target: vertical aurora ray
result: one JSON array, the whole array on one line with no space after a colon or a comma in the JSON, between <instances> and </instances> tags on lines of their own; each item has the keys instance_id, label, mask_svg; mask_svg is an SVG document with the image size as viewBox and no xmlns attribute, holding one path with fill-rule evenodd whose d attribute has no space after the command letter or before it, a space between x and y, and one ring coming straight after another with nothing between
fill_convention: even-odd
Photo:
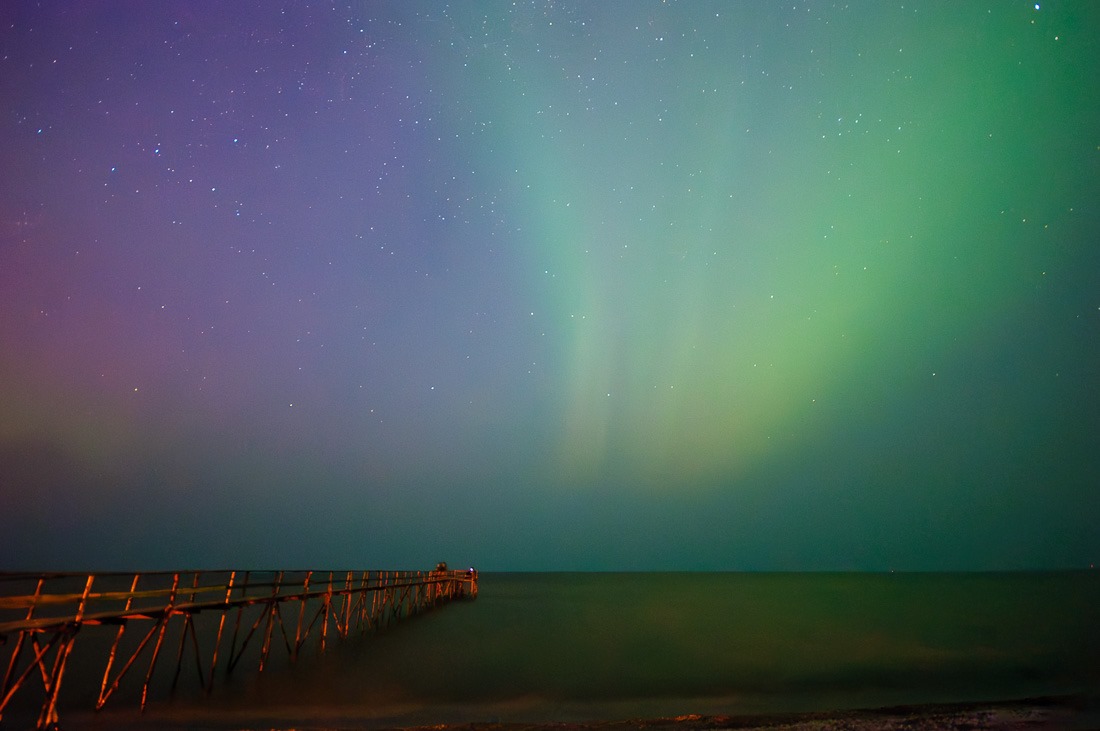
<instances>
[{"instance_id":1,"label":"vertical aurora ray","mask_svg":"<svg viewBox=\"0 0 1100 731\"><path fill-rule=\"evenodd\" d=\"M257 537L256 560L306 565L311 544L273 545L306 513L336 559L420 556L458 545L500 568L825 568L1074 566L1095 561L1097 492L1099 274L1100 126L1100 5L1082 0L905 3L545 2L411 0L324 5L161 5L123 15L89 4L17 4L2 17L0 180L0 529L30 562L70 555L110 533L126 548L149 544L157 525L203 523L211 563L236 562L235 526ZM163 564L194 548L163 543ZM127 565L126 549L107 545L100 554ZM71 505L63 523L40 504Z\"/></svg>"},{"instance_id":2,"label":"vertical aurora ray","mask_svg":"<svg viewBox=\"0 0 1100 731\"><path fill-rule=\"evenodd\" d=\"M707 37L710 53L663 55L658 31L639 32L639 24L661 25L661 11L638 10L638 22L625 22L621 7L586 18L593 36L614 25L600 47L577 49L592 39L553 30L512 46L514 94L500 104L510 115L508 149L525 187L521 218L558 342L562 377L559 464L567 482L613 481L661 486L734 481L746 468L822 438L829 418L879 410L924 388L937 367L967 353L963 341L1026 306L1051 240L1049 230L1014 225L1039 205L1044 226L1057 214L1048 201L1025 198L1012 177L1039 163L1017 145L1039 121L1004 115L1002 99L1026 97L1035 81L1015 72L1020 49L1001 43L995 22L975 16L973 35L956 34L946 14L920 27L884 9L841 17L823 43L878 23L892 32L868 36L850 52L823 58L806 26L760 48L761 20L742 7L710 26L703 13L667 32ZM599 77L608 91L599 96L585 96L582 81Z\"/></svg>"}]
</instances>

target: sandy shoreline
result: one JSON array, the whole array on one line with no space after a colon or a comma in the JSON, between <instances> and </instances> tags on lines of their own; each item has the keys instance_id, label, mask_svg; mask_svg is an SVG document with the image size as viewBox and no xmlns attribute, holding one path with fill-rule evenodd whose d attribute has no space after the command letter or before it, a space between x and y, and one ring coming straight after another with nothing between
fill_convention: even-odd
<instances>
[{"instance_id":1,"label":"sandy shoreline","mask_svg":"<svg viewBox=\"0 0 1100 731\"><path fill-rule=\"evenodd\" d=\"M1079 697L1053 697L1005 701L923 705L827 712L813 712L734 716L714 715L686 715L677 717L612 721L525 723L516 722L447 724L403 727L399 731L626 731L643 728L647 731L695 731L728 729L742 731L870 731L879 729L904 731L960 731L964 729L1077 731L1100 730L1100 702ZM308 731L302 727L293 731Z\"/></svg>"},{"instance_id":2,"label":"sandy shoreline","mask_svg":"<svg viewBox=\"0 0 1100 731\"><path fill-rule=\"evenodd\" d=\"M158 731L203 729L207 731L630 731L635 729L649 731L956 731L984 729L1006 731L1100 731L1100 696L1086 695L1037 697L1012 700L922 704L846 710L749 713L725 715L720 713L659 716L631 716L629 707L620 708L619 720L581 720L569 710L555 720L555 715L533 715L523 720L522 712L494 720L466 720L476 716L468 713L457 716L445 711L413 718L366 718L329 709L311 717L308 713L287 714L270 707L266 713L250 714L217 712L182 716L171 713L71 714L63 726L90 731Z\"/></svg>"}]
</instances>

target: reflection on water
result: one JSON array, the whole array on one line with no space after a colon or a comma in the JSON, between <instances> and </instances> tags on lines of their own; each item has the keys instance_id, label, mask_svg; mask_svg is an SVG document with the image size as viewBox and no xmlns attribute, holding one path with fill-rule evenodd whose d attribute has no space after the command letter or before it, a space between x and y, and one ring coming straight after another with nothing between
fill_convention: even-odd
<instances>
[{"instance_id":1,"label":"reflection on water","mask_svg":"<svg viewBox=\"0 0 1100 731\"><path fill-rule=\"evenodd\" d=\"M1094 691L1100 686L1100 633L1093 611L1100 603L1100 581L1094 573L1035 574L482 574L478 601L455 603L397 626L380 635L338 644L321 657L312 652L293 667L277 667L259 677L248 667L204 698L190 687L169 703L154 703L144 721L206 727L316 723L375 725L475 720L566 720L688 713L737 713L1014 697ZM83 712L63 714L68 728L140 725L121 704L98 720Z\"/></svg>"}]
</instances>

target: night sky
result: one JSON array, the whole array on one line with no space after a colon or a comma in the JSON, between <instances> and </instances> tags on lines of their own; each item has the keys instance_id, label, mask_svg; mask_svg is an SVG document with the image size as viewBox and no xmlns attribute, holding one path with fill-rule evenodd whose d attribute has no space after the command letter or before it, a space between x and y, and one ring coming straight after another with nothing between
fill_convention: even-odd
<instances>
[{"instance_id":1,"label":"night sky","mask_svg":"<svg viewBox=\"0 0 1100 731\"><path fill-rule=\"evenodd\" d=\"M1100 560L1100 10L1097 2L438 2L15 2L0 6L0 568L429 568L438 560L490 570L645 569L1002 569L1085 567Z\"/></svg>"}]
</instances>

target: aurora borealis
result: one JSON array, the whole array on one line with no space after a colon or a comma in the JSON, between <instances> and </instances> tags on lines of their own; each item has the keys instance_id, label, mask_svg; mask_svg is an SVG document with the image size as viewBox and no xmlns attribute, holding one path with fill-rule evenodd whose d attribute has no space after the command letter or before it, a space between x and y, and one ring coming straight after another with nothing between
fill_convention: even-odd
<instances>
[{"instance_id":1,"label":"aurora borealis","mask_svg":"<svg viewBox=\"0 0 1100 731\"><path fill-rule=\"evenodd\" d=\"M416 567L444 560L491 569L990 569L1084 567L1100 558L1100 181L1100 7L1090 2L695 2L16 3L0 10L0 569L232 566Z\"/></svg>"}]
</instances>

